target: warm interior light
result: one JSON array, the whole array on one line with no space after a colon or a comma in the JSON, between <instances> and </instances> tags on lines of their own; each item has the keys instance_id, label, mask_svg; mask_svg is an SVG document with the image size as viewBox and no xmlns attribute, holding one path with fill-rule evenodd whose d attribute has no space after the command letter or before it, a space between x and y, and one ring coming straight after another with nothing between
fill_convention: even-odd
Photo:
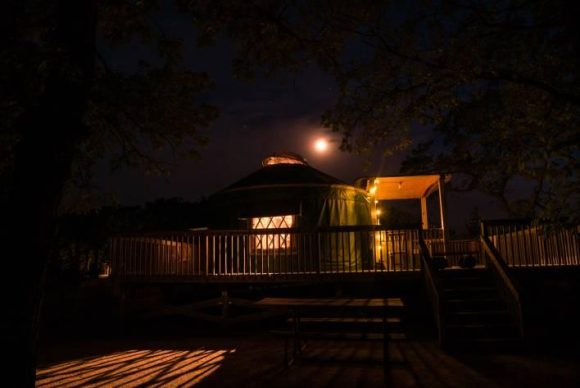
<instances>
[{"instance_id":1,"label":"warm interior light","mask_svg":"<svg viewBox=\"0 0 580 388\"><path fill-rule=\"evenodd\" d=\"M377 216L381 214L381 212L382 214L381 209L377 209L376 212Z\"/></svg>"},{"instance_id":2,"label":"warm interior light","mask_svg":"<svg viewBox=\"0 0 580 388\"><path fill-rule=\"evenodd\" d=\"M279 234L261 234L255 235L254 243L256 249L285 249L291 247L291 235L285 233ZM277 229L292 228L295 220L295 215L282 215L284 216L258 217L252 218L252 229L260 230L263 229Z\"/></svg>"},{"instance_id":3,"label":"warm interior light","mask_svg":"<svg viewBox=\"0 0 580 388\"><path fill-rule=\"evenodd\" d=\"M286 151L277 152L272 154L267 157L262 161L262 165L265 166L281 164L293 164L306 165L308 164L304 158L298 154L291 152Z\"/></svg>"},{"instance_id":4,"label":"warm interior light","mask_svg":"<svg viewBox=\"0 0 580 388\"><path fill-rule=\"evenodd\" d=\"M379 231L375 233L375 262L384 265L385 255L388 251L386 243L387 243L387 237L385 231Z\"/></svg>"},{"instance_id":5,"label":"warm interior light","mask_svg":"<svg viewBox=\"0 0 580 388\"><path fill-rule=\"evenodd\" d=\"M369 191L371 195L375 195L375 194L377 190L377 186L375 185L373 185L369 190Z\"/></svg>"},{"instance_id":6,"label":"warm interior light","mask_svg":"<svg viewBox=\"0 0 580 388\"><path fill-rule=\"evenodd\" d=\"M325 152L328 148L328 142L326 139L320 138L321 139L317 139L314 144L314 147L317 152Z\"/></svg>"},{"instance_id":7,"label":"warm interior light","mask_svg":"<svg viewBox=\"0 0 580 388\"><path fill-rule=\"evenodd\" d=\"M303 165L307 164L302 160L299 160L294 158L284 157L279 157L273 156L265 159L262 163L265 166L283 164L296 164Z\"/></svg>"}]
</instances>

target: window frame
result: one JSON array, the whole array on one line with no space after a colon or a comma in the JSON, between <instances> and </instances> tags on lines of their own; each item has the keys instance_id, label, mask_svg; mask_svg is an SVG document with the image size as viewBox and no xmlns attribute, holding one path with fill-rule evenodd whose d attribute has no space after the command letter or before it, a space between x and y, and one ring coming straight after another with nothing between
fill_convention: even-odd
<instances>
[{"instance_id":1,"label":"window frame","mask_svg":"<svg viewBox=\"0 0 580 388\"><path fill-rule=\"evenodd\" d=\"M259 233L253 234L251 249L257 251L288 251L295 248L295 238L289 233L276 233L276 229L285 229L294 228L297 220L297 215L293 214L287 214L283 215L279 215L256 217L249 218L249 222L250 230L255 231L265 231L266 233Z\"/></svg>"}]
</instances>

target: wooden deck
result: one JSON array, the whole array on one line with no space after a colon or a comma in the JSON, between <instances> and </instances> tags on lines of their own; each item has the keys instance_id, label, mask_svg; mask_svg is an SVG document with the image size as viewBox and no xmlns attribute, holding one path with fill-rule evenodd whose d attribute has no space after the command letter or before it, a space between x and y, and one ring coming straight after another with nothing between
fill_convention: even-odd
<instances>
[{"instance_id":1,"label":"wooden deck","mask_svg":"<svg viewBox=\"0 0 580 388\"><path fill-rule=\"evenodd\" d=\"M282 368L283 347L278 339L260 335L191 337L185 334L171 339L160 339L153 337L110 340L106 339L60 344L54 346L41 348L40 366L37 372L37 387L65 386L70 387L109 386L137 387L148 386L251 387L428 387L436 388L451 387L497 387L516 386L536 388L549 386L564 387L580 387L580 376L578 372L578 358L550 354L532 355L514 355L500 353L450 354L443 351L432 341L412 341L390 344L388 357L393 363L389 373L385 374L383 364L384 360L381 344L374 342L327 343L314 344L306 350L309 361L293 365L289 368Z\"/></svg>"},{"instance_id":2,"label":"wooden deck","mask_svg":"<svg viewBox=\"0 0 580 388\"><path fill-rule=\"evenodd\" d=\"M513 272L540 268L565 270L565 265L580 268L580 249L578 229L554 228L527 225L507 226L496 223L484 223L479 240L466 241L447 241L439 230L393 230L375 226L325 228L312 231L292 229L274 229L234 231L187 231L118 236L113 239L111 245L112 275L117 282L137 287L145 283L183 284L187 283L218 284L226 294L230 284L322 283L353 282L385 284L396 278L423 279L432 306L440 344L453 340L448 310L450 290L463 296L478 292L477 281L466 282L459 277L447 276L451 272L461 275L461 271L441 271L442 262L453 268L469 256L471 264L480 268L467 275L486 282L486 289L504 309L507 317L502 324L517 327L517 340L525 337L523 301Z\"/></svg>"}]
</instances>

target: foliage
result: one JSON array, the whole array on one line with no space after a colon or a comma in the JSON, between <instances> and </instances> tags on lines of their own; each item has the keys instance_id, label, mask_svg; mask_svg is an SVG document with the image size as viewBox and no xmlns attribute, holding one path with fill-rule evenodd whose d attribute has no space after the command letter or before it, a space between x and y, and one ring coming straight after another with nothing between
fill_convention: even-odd
<instances>
[{"instance_id":1,"label":"foliage","mask_svg":"<svg viewBox=\"0 0 580 388\"><path fill-rule=\"evenodd\" d=\"M90 188L94 163L104 157L110 161L111 168L115 169L121 166L143 166L149 174L166 174L176 158L195 157L207 140L198 130L208 126L217 115L217 110L204 102L203 96L212 86L207 74L192 71L181 63L182 41L168 35L157 26L155 18L163 4L159 1L99 1L95 7L95 42L80 42L87 51L83 54L94 69L89 80L84 76L55 36L59 21L59 1L33 1L14 3L12 11L7 13L5 43L0 52L0 173L7 182L14 166L15 148L21 137L18 121L40 104L49 82L54 78L65 79L85 87L88 100L83 113L83 124L89 133L83 141L76 144L73 167L73 179L67 182L69 198L77 191ZM144 52L137 66L124 69L109 65L110 58L128 52ZM50 131L51 127L39 130Z\"/></svg>"},{"instance_id":2,"label":"foliage","mask_svg":"<svg viewBox=\"0 0 580 388\"><path fill-rule=\"evenodd\" d=\"M3 282L4 330L10 336L3 336L2 347L11 355L5 378L15 386L34 386L37 339L47 266L50 257L58 252L56 236L58 210L68 185L85 186L89 183L92 164L104 154L112 154L113 165L142 163L151 169L163 169L173 146L176 153L194 154L203 141L197 130L215 118L215 110L203 104L202 94L210 85L206 76L191 71L180 64L180 44L157 28L153 15L163 2L152 0L131 1L127 0L10 0L0 7L0 123L0 204L2 216L0 242L4 247L19 247L5 265L10 278ZM120 69L109 65L102 49L113 46L133 52L135 42L151 47L139 68Z\"/></svg>"},{"instance_id":3,"label":"foliage","mask_svg":"<svg viewBox=\"0 0 580 388\"><path fill-rule=\"evenodd\" d=\"M108 259L107 250L110 236L116 234L127 233L175 230L184 230L195 227L206 227L210 221L206 199L195 203L187 202L180 198L158 199L143 206L127 207L103 207L81 214L68 214L60 216L58 222L59 231L56 243L58 253L54 258L50 268L52 277L62 277L63 273L75 274L74 280L79 280L80 273L96 269Z\"/></svg>"},{"instance_id":4,"label":"foliage","mask_svg":"<svg viewBox=\"0 0 580 388\"><path fill-rule=\"evenodd\" d=\"M463 189L478 189L498 197L511 214L559 217L578 200L578 155L580 94L578 70L580 31L569 2L541 0L502 0L486 1L460 0L395 2L387 1L352 2L344 0L286 1L214 2L207 0L182 0L181 4L195 14L204 42L224 31L237 41L237 68L240 76L251 76L260 70L270 74L281 68L294 70L315 63L335 76L338 87L338 100L324 114L322 123L343 136L342 149L367 153L378 147L387 155L413 146L418 147L404 167L406 171L442 170L465 173L469 178ZM519 179L529 182L531 189L525 201L509 200L509 186ZM426 144L413 144L418 132L429 134L432 129L434 138ZM576 206L573 211L577 220L579 210Z\"/></svg>"}]
</instances>

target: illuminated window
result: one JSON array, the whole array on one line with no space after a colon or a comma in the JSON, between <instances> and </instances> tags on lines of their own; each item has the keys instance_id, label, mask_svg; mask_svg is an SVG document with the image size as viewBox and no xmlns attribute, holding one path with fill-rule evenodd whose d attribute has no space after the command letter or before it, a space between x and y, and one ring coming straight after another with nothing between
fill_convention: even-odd
<instances>
[{"instance_id":1,"label":"illuminated window","mask_svg":"<svg viewBox=\"0 0 580 388\"><path fill-rule=\"evenodd\" d=\"M252 218L252 229L260 230L265 229L271 230L272 234L257 234L254 239L255 249L284 249L291 248L292 244L291 235L286 233L275 233L274 229L292 228L296 217L292 215L286 215L284 216L260 217Z\"/></svg>"}]
</instances>

